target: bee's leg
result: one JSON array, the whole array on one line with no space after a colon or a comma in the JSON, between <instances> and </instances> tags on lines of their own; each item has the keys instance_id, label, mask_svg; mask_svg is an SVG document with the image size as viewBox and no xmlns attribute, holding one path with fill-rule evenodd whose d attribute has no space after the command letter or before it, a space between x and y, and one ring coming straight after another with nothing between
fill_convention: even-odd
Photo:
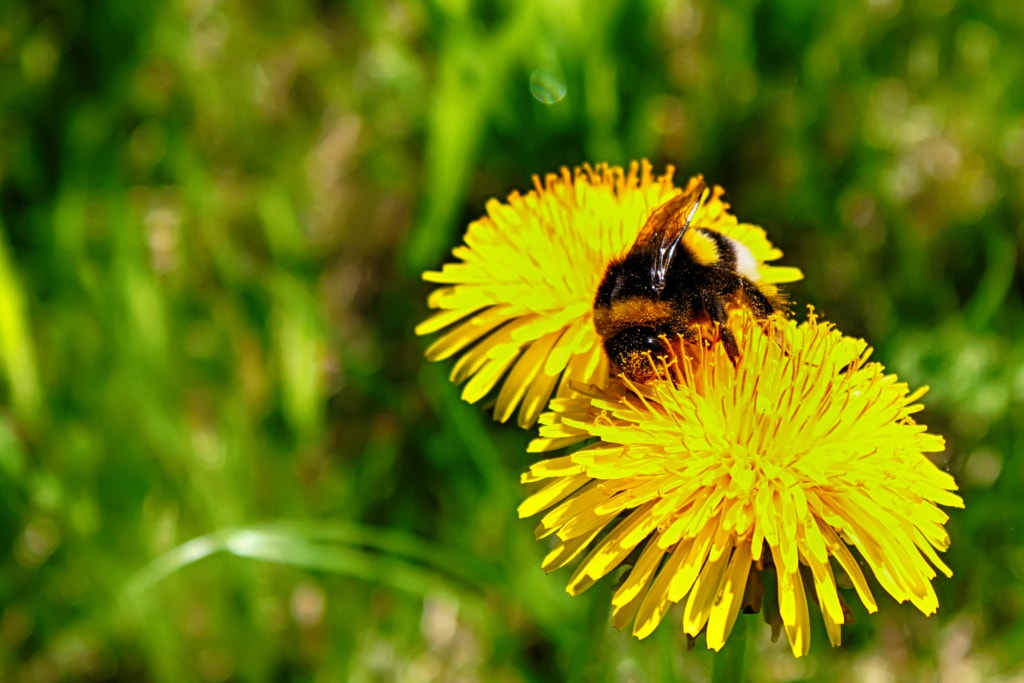
<instances>
[{"instance_id":1,"label":"bee's leg","mask_svg":"<svg viewBox=\"0 0 1024 683\"><path fill-rule=\"evenodd\" d=\"M731 330L727 327L723 325L719 329L720 336L724 347L728 356L735 366L739 359L739 353L738 344Z\"/></svg>"},{"instance_id":2,"label":"bee's leg","mask_svg":"<svg viewBox=\"0 0 1024 683\"><path fill-rule=\"evenodd\" d=\"M722 299L709 297L704 300L705 309L710 319L713 323L717 323L719 335L728 356L735 366L739 358L739 351L737 342L731 330L727 327L728 315Z\"/></svg>"},{"instance_id":3,"label":"bee's leg","mask_svg":"<svg viewBox=\"0 0 1024 683\"><path fill-rule=\"evenodd\" d=\"M741 288L750 309L756 318L765 319L776 310L769 300L768 300L755 284L746 278L741 278ZM787 355L791 355L786 347L783 335L778 331L776 331L775 340L783 348L783 352Z\"/></svg>"},{"instance_id":4,"label":"bee's leg","mask_svg":"<svg viewBox=\"0 0 1024 683\"><path fill-rule=\"evenodd\" d=\"M774 312L774 307L755 284L743 276L740 280L740 287L751 311L756 318L765 318Z\"/></svg>"}]
</instances>

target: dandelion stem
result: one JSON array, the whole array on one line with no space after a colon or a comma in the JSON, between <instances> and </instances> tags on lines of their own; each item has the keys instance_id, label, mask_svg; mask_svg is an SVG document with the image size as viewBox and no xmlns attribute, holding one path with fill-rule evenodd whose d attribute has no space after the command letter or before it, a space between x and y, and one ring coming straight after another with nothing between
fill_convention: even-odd
<instances>
[{"instance_id":1,"label":"dandelion stem","mask_svg":"<svg viewBox=\"0 0 1024 683\"><path fill-rule=\"evenodd\" d=\"M742 683L745 679L745 663L748 639L748 633L753 617L740 614L733 630L724 646L713 658L712 683Z\"/></svg>"}]
</instances>

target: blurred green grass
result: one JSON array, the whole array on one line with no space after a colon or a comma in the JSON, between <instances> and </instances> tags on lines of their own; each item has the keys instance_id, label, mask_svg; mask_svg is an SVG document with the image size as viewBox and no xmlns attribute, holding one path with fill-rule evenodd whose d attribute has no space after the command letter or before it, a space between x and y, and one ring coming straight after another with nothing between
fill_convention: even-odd
<instances>
[{"instance_id":1,"label":"blurred green grass","mask_svg":"<svg viewBox=\"0 0 1024 683\"><path fill-rule=\"evenodd\" d=\"M563 575L543 576L531 522L515 519L527 436L460 402L442 366L426 366L411 327L426 315L420 269L438 266L488 198L530 188L530 176L587 161L674 163L678 180L697 171L725 187L739 217L760 224L806 276L791 295L876 347L876 357L913 385L931 384L923 420L949 440L943 463L959 480L968 508L951 514L953 580L937 579L941 613L928 619L883 597L880 615L858 613L835 651L816 622L811 657L794 663L786 647L763 643L754 680L984 680L1021 671L1024 648L1024 521L1022 257L1024 198L1024 8L1007 0L973 3L886 0L831 6L814 3L611 2L597 9L577 0L471 3L465 0L274 4L208 0L53 2L0 4L0 604L0 680L616 681L705 680L711 659L700 647L688 654L676 618L642 643L607 627L607 590L570 600ZM533 73L549 74L566 94L558 101L530 86Z\"/></svg>"}]
</instances>

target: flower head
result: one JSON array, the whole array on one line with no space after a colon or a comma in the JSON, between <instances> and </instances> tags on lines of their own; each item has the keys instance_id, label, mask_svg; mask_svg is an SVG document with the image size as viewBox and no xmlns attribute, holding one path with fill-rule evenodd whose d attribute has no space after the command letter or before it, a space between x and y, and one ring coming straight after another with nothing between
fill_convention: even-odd
<instances>
[{"instance_id":1,"label":"flower head","mask_svg":"<svg viewBox=\"0 0 1024 683\"><path fill-rule=\"evenodd\" d=\"M630 570L613 596L613 624L619 629L633 620L633 633L642 638L653 631L671 604L686 599L683 620L685 633L695 637L705 629L709 648L721 649L743 604L765 578L777 578L777 605L765 603L765 611L780 616L795 656L807 654L810 629L806 587L819 604L831 642L838 646L845 610L837 589L836 570L845 572L869 612L877 606L851 547L856 549L883 588L901 603L907 599L927 615L939 607L931 582L937 568L950 577L951 573L935 553L950 544L943 525L948 518L935 504L963 507L954 481L923 454L943 450L945 441L911 419L923 390L913 392L869 358L865 342L845 336L813 315L803 325L776 317L758 323L739 310L730 322L741 348L738 364L729 361L721 345L689 345L689 351L661 364L652 383L641 385L622 380L588 397L554 400L530 451L547 451L597 436L598 441L574 453L535 464L523 478L525 482L547 482L520 506L521 517L545 512L537 536L557 535L558 543L543 563L548 571L563 566L589 548L569 582L567 591L576 595L632 557Z\"/></svg>"},{"instance_id":2,"label":"flower head","mask_svg":"<svg viewBox=\"0 0 1024 683\"><path fill-rule=\"evenodd\" d=\"M494 418L505 421L519 408L518 424L531 427L554 392L559 397L576 396L571 383L604 386L609 378L608 362L593 324L592 313L596 290L610 261L628 252L651 213L682 190L673 186L671 166L662 176L654 176L646 162L628 168L602 165L547 175L543 184L535 177L535 189L524 195L513 193L505 203L492 199L487 205L487 215L469 224L464 245L452 251L459 261L424 274L424 279L444 285L429 295L428 306L440 310L416 328L417 335L446 330L426 351L432 361L460 355L451 372L453 382L466 382L462 398L474 403L500 385L494 409ZM723 189L715 186L692 220L694 225L718 231L745 244L757 262L758 284L770 294L775 284L801 279L799 269L765 265L783 254L769 243L762 228L738 222L722 199ZM699 178L692 178L686 189L696 186Z\"/></svg>"}]
</instances>

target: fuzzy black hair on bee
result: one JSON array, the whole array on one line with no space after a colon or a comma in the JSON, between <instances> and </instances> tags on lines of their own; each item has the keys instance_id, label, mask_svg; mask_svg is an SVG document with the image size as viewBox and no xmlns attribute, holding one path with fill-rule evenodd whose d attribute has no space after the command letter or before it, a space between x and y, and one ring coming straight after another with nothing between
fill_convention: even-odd
<instances>
[{"instance_id":1,"label":"fuzzy black hair on bee","mask_svg":"<svg viewBox=\"0 0 1024 683\"><path fill-rule=\"evenodd\" d=\"M745 306L756 318L765 318L785 304L780 296L766 293L758 285L757 261L744 244L717 231L692 225L708 188L701 177L691 189L669 200L655 210L626 254L608 265L594 299L594 323L608 356L626 376L641 382L650 373L648 354L654 358L668 354L667 340L683 337L695 341L717 326L717 335L733 363L740 357L736 338L727 326L729 308L736 305ZM684 242L684 236L689 232L694 234Z\"/></svg>"}]
</instances>

